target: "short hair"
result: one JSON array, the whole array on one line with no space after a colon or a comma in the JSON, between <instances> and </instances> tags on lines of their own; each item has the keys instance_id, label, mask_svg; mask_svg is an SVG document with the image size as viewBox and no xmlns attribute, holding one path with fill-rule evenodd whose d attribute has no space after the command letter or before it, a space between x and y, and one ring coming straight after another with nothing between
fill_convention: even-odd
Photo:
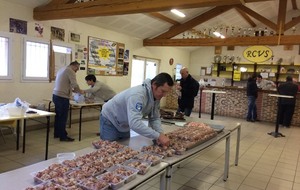
<instances>
[{"instance_id":1,"label":"short hair","mask_svg":"<svg viewBox=\"0 0 300 190\"><path fill-rule=\"evenodd\" d=\"M157 75L151 80L151 84L153 84L155 81L155 84L158 86L156 87L163 86L166 82L168 85L169 86L173 86L174 84L174 82L171 76L167 73L161 73Z\"/></svg>"},{"instance_id":2,"label":"short hair","mask_svg":"<svg viewBox=\"0 0 300 190\"><path fill-rule=\"evenodd\" d=\"M74 61L70 63L70 65L79 66L80 64L76 61Z\"/></svg>"},{"instance_id":3,"label":"short hair","mask_svg":"<svg viewBox=\"0 0 300 190\"><path fill-rule=\"evenodd\" d=\"M261 78L262 80L262 76L259 74L258 73L257 78Z\"/></svg>"},{"instance_id":4,"label":"short hair","mask_svg":"<svg viewBox=\"0 0 300 190\"><path fill-rule=\"evenodd\" d=\"M96 78L95 75L91 74L90 74L86 76L85 79L87 81L91 81L96 82Z\"/></svg>"},{"instance_id":5,"label":"short hair","mask_svg":"<svg viewBox=\"0 0 300 190\"><path fill-rule=\"evenodd\" d=\"M286 79L286 81L293 81L293 78L291 76L287 76Z\"/></svg>"}]
</instances>

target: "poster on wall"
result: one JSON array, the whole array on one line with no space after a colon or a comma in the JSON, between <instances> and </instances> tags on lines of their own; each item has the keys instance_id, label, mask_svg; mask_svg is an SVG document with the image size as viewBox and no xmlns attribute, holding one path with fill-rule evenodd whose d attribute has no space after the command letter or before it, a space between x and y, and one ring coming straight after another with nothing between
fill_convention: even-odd
<instances>
[{"instance_id":1,"label":"poster on wall","mask_svg":"<svg viewBox=\"0 0 300 190\"><path fill-rule=\"evenodd\" d=\"M80 41L80 34L75 34L77 33L70 32L69 38L69 42L74 42L79 43Z\"/></svg>"},{"instance_id":2,"label":"poster on wall","mask_svg":"<svg viewBox=\"0 0 300 190\"><path fill-rule=\"evenodd\" d=\"M56 40L65 41L65 30L60 28L52 27L51 28L51 38L52 40Z\"/></svg>"},{"instance_id":3,"label":"poster on wall","mask_svg":"<svg viewBox=\"0 0 300 190\"><path fill-rule=\"evenodd\" d=\"M123 52L121 52L121 44L116 42L98 38L88 36L88 71L89 74L102 75L120 75L119 69L123 72ZM122 68L118 68L121 66L122 64Z\"/></svg>"},{"instance_id":4,"label":"poster on wall","mask_svg":"<svg viewBox=\"0 0 300 190\"><path fill-rule=\"evenodd\" d=\"M10 32L18 33L23 34L25 34L26 36L27 32L27 21L20 20L12 18L10 18L9 23Z\"/></svg>"},{"instance_id":5,"label":"poster on wall","mask_svg":"<svg viewBox=\"0 0 300 190\"><path fill-rule=\"evenodd\" d=\"M87 47L83 46L85 45L80 45L76 44L75 47L75 59L79 64L80 62L80 68L85 68L86 68L87 58ZM82 70L84 69L80 69Z\"/></svg>"}]
</instances>

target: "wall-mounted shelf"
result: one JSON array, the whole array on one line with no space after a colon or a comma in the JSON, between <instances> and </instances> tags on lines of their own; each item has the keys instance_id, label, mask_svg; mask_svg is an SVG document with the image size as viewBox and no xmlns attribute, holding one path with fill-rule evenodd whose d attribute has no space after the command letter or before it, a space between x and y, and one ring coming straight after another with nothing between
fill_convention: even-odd
<instances>
[{"instance_id":1,"label":"wall-mounted shelf","mask_svg":"<svg viewBox=\"0 0 300 190\"><path fill-rule=\"evenodd\" d=\"M231 79L231 84L232 86L234 82L233 79L234 72L235 70L239 71L241 67L243 67L247 68L247 71L243 72L241 72L241 77L240 81L247 81L247 80L252 74L257 73L268 73L269 77L266 79L274 81L276 83L277 83L285 81L286 76L290 75L295 78L299 79L300 69L300 65L295 65L281 64L282 65L275 64L261 64L246 62L244 63L213 63L213 71L212 76L221 77L229 79ZM285 71L291 70L295 72L282 72L282 68ZM270 76L271 72L274 75Z\"/></svg>"}]
</instances>

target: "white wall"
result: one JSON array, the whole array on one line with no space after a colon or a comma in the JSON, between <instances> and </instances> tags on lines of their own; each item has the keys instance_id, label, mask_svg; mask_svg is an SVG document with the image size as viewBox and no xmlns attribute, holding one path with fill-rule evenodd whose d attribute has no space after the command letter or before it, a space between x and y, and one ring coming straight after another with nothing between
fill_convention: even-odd
<instances>
[{"instance_id":1,"label":"white wall","mask_svg":"<svg viewBox=\"0 0 300 190\"><path fill-rule=\"evenodd\" d=\"M186 66L189 66L189 51L172 47L143 47L142 40L122 34L76 21L68 19L63 20L43 21L33 21L33 9L16 4L0 0L0 31L9 32L9 18L24 20L28 22L27 35L30 36L34 36L34 29L35 23L43 24L44 30L43 38L50 39L50 30L51 26L65 29L65 38L67 43L69 32L73 32L81 35L80 44L87 46L88 36L96 37L110 40L126 44L125 45L125 49L129 49L130 54L129 71L128 76L97 76L97 79L109 84L116 92L119 92L130 87L131 71L131 63L132 55L138 55L162 60L161 61L159 72L166 72L173 75L173 69L176 63L180 63ZM33 104L41 103L44 98L51 98L54 83L21 83L21 76L22 54L22 41L23 35L12 33L13 37L13 81L0 81L0 102L12 102L17 97L18 97ZM77 72L77 80L81 88L88 88L85 82L86 70ZM170 67L169 62L170 57L174 59L174 65ZM164 106L164 100L161 105Z\"/></svg>"}]
</instances>

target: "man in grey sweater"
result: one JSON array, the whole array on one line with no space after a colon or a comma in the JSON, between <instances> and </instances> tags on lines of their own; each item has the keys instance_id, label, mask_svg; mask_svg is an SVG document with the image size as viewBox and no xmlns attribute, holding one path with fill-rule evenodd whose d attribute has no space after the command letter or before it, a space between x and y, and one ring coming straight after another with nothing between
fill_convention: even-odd
<instances>
[{"instance_id":1,"label":"man in grey sweater","mask_svg":"<svg viewBox=\"0 0 300 190\"><path fill-rule=\"evenodd\" d=\"M104 83L97 80L96 79L95 75L90 74L86 76L85 79L87 83L91 88L87 89L82 91L83 95L84 93L88 94L88 98L93 99L96 101L101 102L106 102L114 96L117 94L114 91L114 90Z\"/></svg>"},{"instance_id":2,"label":"man in grey sweater","mask_svg":"<svg viewBox=\"0 0 300 190\"><path fill-rule=\"evenodd\" d=\"M130 129L141 135L157 141L158 144L165 146L169 146L169 139L163 132L161 127L160 112L160 100L170 92L174 83L172 77L166 73L160 73L150 81L150 79L146 79L143 84L128 89L114 96L111 100L104 104L100 117L100 139L112 141L121 139L130 138ZM148 116L149 125L148 126L144 124L142 120L143 116Z\"/></svg>"},{"instance_id":3,"label":"man in grey sweater","mask_svg":"<svg viewBox=\"0 0 300 190\"><path fill-rule=\"evenodd\" d=\"M59 69L56 75L55 86L53 92L53 98L52 98L55 105L55 110L56 116L55 114L54 131L54 138L60 138L60 141L72 142L74 139L68 136L66 129L65 130L68 116L69 106L69 100L72 94L72 92L75 92L80 93L81 91L77 82L76 77L76 73L79 69L80 64L76 61L73 61L75 62L71 62L68 66L63 67Z\"/></svg>"}]
</instances>

